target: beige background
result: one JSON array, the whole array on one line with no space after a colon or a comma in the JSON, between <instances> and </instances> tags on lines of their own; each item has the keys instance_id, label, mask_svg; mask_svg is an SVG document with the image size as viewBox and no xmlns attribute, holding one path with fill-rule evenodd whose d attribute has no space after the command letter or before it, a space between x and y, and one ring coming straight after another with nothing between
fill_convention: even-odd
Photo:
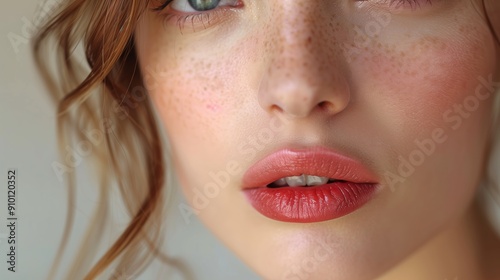
<instances>
[{"instance_id":1,"label":"beige background","mask_svg":"<svg viewBox=\"0 0 500 280\"><path fill-rule=\"evenodd\" d=\"M66 209L66 199L65 184L59 181L50 165L59 159L56 150L54 109L47 98L32 64L28 41L32 31L29 27L33 20L35 11L42 0L28 0L26 1L2 1L0 11L1 24L0 33L0 199L0 279L10 280L25 279L44 279L62 234ZM223 246L196 220L186 225L174 207L171 216L168 220L169 235L166 246L170 254L187 261L196 275L196 279L259 279ZM7 272L6 256L7 252L6 233L7 173L8 168L18 168L17 215L18 219L17 238L17 273ZM96 196L91 187L91 182L83 176L78 177L79 190L76 217L75 234L68 249L68 256L75 254L77 241L90 217L92 207L96 204ZM167 279L158 266L154 266L137 279ZM85 167L83 163L78 169L79 174L85 174ZM112 212L117 216L123 209L116 207ZM103 236L104 242L110 242L111 238ZM178 205L180 197L173 204Z\"/></svg>"},{"instance_id":2,"label":"beige background","mask_svg":"<svg viewBox=\"0 0 500 280\"><path fill-rule=\"evenodd\" d=\"M62 234L66 209L66 199L65 184L59 181L52 169L51 164L58 160L55 135L55 111L45 94L38 77L33 68L28 42L31 36L30 26L37 7L42 0L29 0L25 1L3 1L0 5L0 93L0 280L43 279L48 270ZM176 207L183 200L179 194L172 204L172 210L167 225L169 229L166 250L172 255L187 261L198 279L205 280L223 280L227 279L250 280L259 279L226 249L196 220L188 224L184 223ZM7 191L6 175L9 168L17 168L18 172L17 215L19 219L17 231L18 250L17 255L17 273L11 273L7 271L6 213ZM92 208L96 203L96 193L91 190L92 181L81 175L78 179L79 190L73 239L68 248L68 257L77 252L77 242L88 222ZM138 279L167 279L163 271L155 264ZM497 228L500 234L500 212L497 208L495 217ZM123 209L119 207L112 208L113 215L118 216ZM85 165L78 166L78 174L86 174ZM103 242L111 242L110 236L103 236ZM169 277L168 279L179 279L179 277ZM124 226L118 222L117 227Z\"/></svg>"}]
</instances>

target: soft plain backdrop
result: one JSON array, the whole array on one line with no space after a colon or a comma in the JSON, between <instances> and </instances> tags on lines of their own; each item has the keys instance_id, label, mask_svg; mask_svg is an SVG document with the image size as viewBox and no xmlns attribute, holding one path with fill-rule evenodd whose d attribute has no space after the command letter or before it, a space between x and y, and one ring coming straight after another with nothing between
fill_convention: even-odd
<instances>
[{"instance_id":1,"label":"soft plain backdrop","mask_svg":"<svg viewBox=\"0 0 500 280\"><path fill-rule=\"evenodd\" d=\"M3 1L0 5L1 24L0 29L0 119L0 280L32 280L45 279L63 231L65 214L67 210L65 184L59 181L51 166L54 162L59 160L56 149L55 110L46 95L39 78L33 67L29 45L35 12L43 0L28 0L24 1ZM170 214L167 220L168 236L165 247L168 253L187 262L198 280L224 280L228 279L249 280L259 279L238 260L195 219L188 225L183 221L176 206L184 200L180 193L175 193ZM87 174L83 163L78 169L78 200L74 233L68 247L68 257L76 254L78 249L77 244L88 222L97 200L93 182ZM7 171L10 167L18 170L17 209L18 225L17 232L17 273L7 272L7 226ZM139 279L181 279L175 276L167 278L164 270L155 262ZM125 210L121 207L112 203L111 216L118 217ZM497 208L492 217L500 234L500 212ZM101 237L104 243L111 242L112 238L107 235ZM112 224L117 228L123 227L124 223ZM65 257L63 264L67 264L70 258ZM495 203L489 203L493 210Z\"/></svg>"},{"instance_id":2,"label":"soft plain backdrop","mask_svg":"<svg viewBox=\"0 0 500 280\"><path fill-rule=\"evenodd\" d=\"M28 0L24 1L3 1L0 5L0 17L2 23L0 29L0 127L0 258L0 280L30 280L45 279L47 273L63 231L65 214L67 210L65 184L59 181L52 169L51 164L59 160L56 149L55 110L49 100L33 66L29 43L33 31L31 27L36 12L43 0ZM166 247L170 255L180 258L188 262L197 279L205 280L226 279L252 280L258 278L216 239L195 219L189 224L184 223L175 206L183 199L178 193L174 200L171 214L168 218L168 235ZM6 213L7 209L7 172L8 168L16 168L18 172L17 213L18 220L17 237L17 273L7 271ZM96 194L91 186L93 182L87 176L78 176L78 202L74 232L68 248L68 257L76 253L79 239L88 222L97 200ZM156 263L137 279L167 279ZM113 215L119 215L123 208L117 207L111 211ZM85 175L84 164L77 172ZM104 242L110 242L110 238L103 237ZM65 257L65 264L71 258ZM169 277L168 279L179 279L179 277Z\"/></svg>"}]
</instances>

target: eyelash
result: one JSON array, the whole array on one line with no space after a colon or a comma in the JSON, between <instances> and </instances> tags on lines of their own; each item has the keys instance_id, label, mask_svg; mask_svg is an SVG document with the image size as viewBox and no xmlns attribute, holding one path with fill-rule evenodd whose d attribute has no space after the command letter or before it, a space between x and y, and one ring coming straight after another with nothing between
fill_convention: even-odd
<instances>
[{"instance_id":1,"label":"eyelash","mask_svg":"<svg viewBox=\"0 0 500 280\"><path fill-rule=\"evenodd\" d=\"M181 32L184 28L185 24L189 19L191 22L193 31L195 31L196 27L200 25L205 29L211 25L209 21L217 21L223 13L220 8L215 8L215 9L203 12L199 12L190 14L183 14L180 12L173 12L171 11L164 14L166 20L174 19ZM398 8L402 6L407 5L412 9L420 7L420 0L389 0L389 6L395 5L394 7ZM160 12L165 11L170 5L174 0L167 0L157 7L153 8L153 11ZM353 1L365 2L372 1L370 0L355 0ZM434 0L423 0L430 4Z\"/></svg>"},{"instance_id":2,"label":"eyelash","mask_svg":"<svg viewBox=\"0 0 500 280\"><path fill-rule=\"evenodd\" d=\"M164 3L157 7L152 10L156 11L160 11L164 10L167 6L171 4L171 2L175 1L173 0L168 0L164 2Z\"/></svg>"}]
</instances>

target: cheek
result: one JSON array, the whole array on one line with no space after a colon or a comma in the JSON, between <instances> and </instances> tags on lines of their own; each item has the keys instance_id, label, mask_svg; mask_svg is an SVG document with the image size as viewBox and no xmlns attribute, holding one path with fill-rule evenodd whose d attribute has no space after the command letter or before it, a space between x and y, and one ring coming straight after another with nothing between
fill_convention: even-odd
<instances>
[{"instance_id":1,"label":"cheek","mask_svg":"<svg viewBox=\"0 0 500 280\"><path fill-rule=\"evenodd\" d=\"M482 141L480 137L491 122L489 112L491 105L490 99L483 98L484 94L493 95L482 81L491 79L495 74L495 44L487 26L476 22L449 30L439 37L428 35L419 37L406 35L404 43L394 40L374 41L369 50L361 54L352 66L356 96L356 106L368 113L372 114L375 121L374 126L385 135L384 139L391 146L386 148L400 154L409 154L414 148L416 139L430 137L436 128L442 129L448 138L460 141ZM481 87L479 95L476 90Z\"/></svg>"},{"instance_id":2,"label":"cheek","mask_svg":"<svg viewBox=\"0 0 500 280\"><path fill-rule=\"evenodd\" d=\"M228 125L233 121L229 117L239 106L236 96L235 77L238 67L238 62L223 60L217 56L210 58L201 58L196 55L200 52L195 49L178 52L174 48L160 42L155 55L150 55L141 61L145 80L150 79L154 82L147 86L169 136L172 144L196 152L207 151L207 147L213 147L224 139L225 135L229 133Z\"/></svg>"},{"instance_id":3,"label":"cheek","mask_svg":"<svg viewBox=\"0 0 500 280\"><path fill-rule=\"evenodd\" d=\"M145 24L148 28L141 29L137 37L138 54L140 58L143 80L151 96L162 123L166 130L170 144L174 166L184 191L190 201L197 188L199 192L213 180L209 174L227 170L227 165L235 160L228 143L234 144L247 129L244 123L249 121L245 102L254 97L249 91L245 78L250 70L241 71L252 67L248 62L248 57L241 54L250 51L252 47L238 44L238 40L224 41L215 48L210 44L201 44L191 40L170 41L166 35L154 36L154 34L166 34L156 23L149 22Z\"/></svg>"},{"instance_id":4,"label":"cheek","mask_svg":"<svg viewBox=\"0 0 500 280\"><path fill-rule=\"evenodd\" d=\"M415 137L415 133L428 131L430 127L443 124L443 114L455 104L463 103L467 96L474 95L474 90L479 84L479 77L486 78L493 74L494 64L484 59L478 59L472 54L493 53L492 49L487 46L482 46L475 40L463 41L444 38L425 37L413 40L407 48L386 46L385 50L381 49L373 50L366 59L363 72L359 77L365 83L358 83L362 97L371 102L380 106L379 117L384 119L383 123L388 124L402 132Z\"/></svg>"},{"instance_id":5,"label":"cheek","mask_svg":"<svg viewBox=\"0 0 500 280\"><path fill-rule=\"evenodd\" d=\"M230 96L231 88L227 86L234 83L231 75L235 65L225 64L215 59L202 61L187 55L183 57L172 57L164 56L159 60L168 65L173 60L186 60L190 63L179 61L178 66L167 70L166 75L159 88L153 95L163 120L169 132L174 133L173 138L186 134L192 135L190 141L204 143L210 145L221 140L224 134L224 118L234 110L235 100Z\"/></svg>"},{"instance_id":6,"label":"cheek","mask_svg":"<svg viewBox=\"0 0 500 280\"><path fill-rule=\"evenodd\" d=\"M383 199L388 211L387 215L407 219L398 226L401 236L411 235L419 226L428 230L421 235L428 235L463 210L472 197L482 175L484 153L491 122L491 98L485 100L484 95L494 96L485 82L495 76L494 42L486 25L477 23L451 29L443 36L406 37L405 44L394 42L375 43L371 50L360 55L353 66L358 82L356 105L373 118L373 129L382 143L378 148L383 168L380 172L384 177L386 187L390 190ZM407 221L423 221L415 224Z\"/></svg>"}]
</instances>

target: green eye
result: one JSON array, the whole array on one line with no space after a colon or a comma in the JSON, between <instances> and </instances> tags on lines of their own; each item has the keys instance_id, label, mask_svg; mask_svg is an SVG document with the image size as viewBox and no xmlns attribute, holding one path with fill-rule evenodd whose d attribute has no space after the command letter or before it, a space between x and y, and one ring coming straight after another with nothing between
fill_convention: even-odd
<instances>
[{"instance_id":1,"label":"green eye","mask_svg":"<svg viewBox=\"0 0 500 280\"><path fill-rule=\"evenodd\" d=\"M189 3L192 8L197 11L205 11L215 9L219 4L220 0L188 0Z\"/></svg>"}]
</instances>

